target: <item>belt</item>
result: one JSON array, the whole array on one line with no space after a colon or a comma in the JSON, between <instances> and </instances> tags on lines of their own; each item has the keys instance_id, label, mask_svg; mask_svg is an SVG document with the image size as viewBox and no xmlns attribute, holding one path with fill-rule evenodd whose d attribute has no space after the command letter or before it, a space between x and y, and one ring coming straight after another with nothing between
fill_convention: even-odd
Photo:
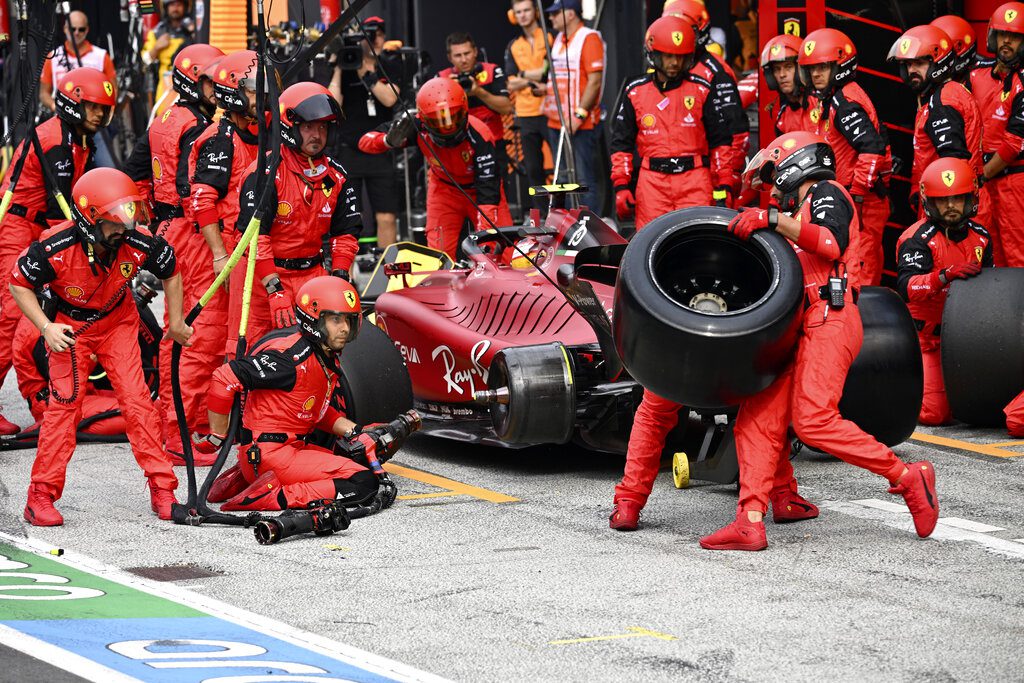
<instances>
[{"instance_id":1,"label":"belt","mask_svg":"<svg viewBox=\"0 0 1024 683\"><path fill-rule=\"evenodd\" d=\"M78 322L87 322L91 320L97 321L106 317L112 312L117 309L124 300L126 295L123 293L117 303L111 306L106 312L102 312L98 309L94 309L74 306L55 294L53 296L58 311L68 317Z\"/></svg>"},{"instance_id":2,"label":"belt","mask_svg":"<svg viewBox=\"0 0 1024 683\"><path fill-rule=\"evenodd\" d=\"M322 258L318 253L317 255L308 257L289 258L285 259L277 258L273 258L275 266L290 270L307 270L322 264Z\"/></svg>"},{"instance_id":3,"label":"belt","mask_svg":"<svg viewBox=\"0 0 1024 683\"><path fill-rule=\"evenodd\" d=\"M447 185L454 187L459 187L465 190L469 190L475 188L475 182L465 183L466 184L458 183L454 183L443 177L439 173L431 174L433 178L438 180Z\"/></svg>"},{"instance_id":4,"label":"belt","mask_svg":"<svg viewBox=\"0 0 1024 683\"><path fill-rule=\"evenodd\" d=\"M310 434L298 434L274 432L262 432L255 440L260 443L286 443L294 438L305 443L309 438Z\"/></svg>"},{"instance_id":5,"label":"belt","mask_svg":"<svg viewBox=\"0 0 1024 683\"><path fill-rule=\"evenodd\" d=\"M642 163L642 167L657 172L667 174L681 174L702 167L707 167L710 162L709 156L686 155L688 156L670 157L645 157Z\"/></svg>"},{"instance_id":6,"label":"belt","mask_svg":"<svg viewBox=\"0 0 1024 683\"><path fill-rule=\"evenodd\" d=\"M46 219L46 212L32 209L16 203L12 203L8 209L8 213L20 217L48 229L49 225Z\"/></svg>"},{"instance_id":7,"label":"belt","mask_svg":"<svg viewBox=\"0 0 1024 683\"><path fill-rule=\"evenodd\" d=\"M180 217L184 217L184 211L182 205L174 205L161 202L154 202L154 216L158 222Z\"/></svg>"}]
</instances>

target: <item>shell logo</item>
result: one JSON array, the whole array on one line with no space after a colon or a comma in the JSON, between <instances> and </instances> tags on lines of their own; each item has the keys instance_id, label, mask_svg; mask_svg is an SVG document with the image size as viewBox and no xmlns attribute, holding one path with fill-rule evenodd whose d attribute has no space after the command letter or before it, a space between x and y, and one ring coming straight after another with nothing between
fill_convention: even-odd
<instances>
[{"instance_id":1,"label":"shell logo","mask_svg":"<svg viewBox=\"0 0 1024 683\"><path fill-rule=\"evenodd\" d=\"M777 56L781 50L781 44L776 43L770 46L770 55Z\"/></svg>"},{"instance_id":2,"label":"shell logo","mask_svg":"<svg viewBox=\"0 0 1024 683\"><path fill-rule=\"evenodd\" d=\"M224 69L220 69L218 75L219 80L225 80L227 76L227 71Z\"/></svg>"},{"instance_id":3,"label":"shell logo","mask_svg":"<svg viewBox=\"0 0 1024 683\"><path fill-rule=\"evenodd\" d=\"M946 187L951 187L955 181L956 177L954 170L947 170L942 172L941 178Z\"/></svg>"},{"instance_id":4,"label":"shell logo","mask_svg":"<svg viewBox=\"0 0 1024 683\"><path fill-rule=\"evenodd\" d=\"M910 48L911 42L910 38L905 38L900 42L899 49L901 54L906 55Z\"/></svg>"},{"instance_id":5,"label":"shell logo","mask_svg":"<svg viewBox=\"0 0 1024 683\"><path fill-rule=\"evenodd\" d=\"M276 212L279 217L285 217L289 215L292 211L292 207L287 201L282 201L278 203Z\"/></svg>"},{"instance_id":6,"label":"shell logo","mask_svg":"<svg viewBox=\"0 0 1024 683\"><path fill-rule=\"evenodd\" d=\"M315 403L315 396L310 395L303 403L302 406L303 411L307 412L311 411Z\"/></svg>"},{"instance_id":7,"label":"shell logo","mask_svg":"<svg viewBox=\"0 0 1024 683\"><path fill-rule=\"evenodd\" d=\"M75 87L73 82L69 81L67 81L64 87L65 91L69 93L73 91Z\"/></svg>"},{"instance_id":8,"label":"shell logo","mask_svg":"<svg viewBox=\"0 0 1024 683\"><path fill-rule=\"evenodd\" d=\"M683 33L679 31L673 31L671 36L674 46L681 46L684 38Z\"/></svg>"},{"instance_id":9,"label":"shell logo","mask_svg":"<svg viewBox=\"0 0 1024 683\"><path fill-rule=\"evenodd\" d=\"M850 55L853 51L853 48L851 44L845 44L844 47L844 54Z\"/></svg>"},{"instance_id":10,"label":"shell logo","mask_svg":"<svg viewBox=\"0 0 1024 683\"><path fill-rule=\"evenodd\" d=\"M81 208L84 209L88 206L89 203L86 195L81 195L78 200L78 203Z\"/></svg>"},{"instance_id":11,"label":"shell logo","mask_svg":"<svg viewBox=\"0 0 1024 683\"><path fill-rule=\"evenodd\" d=\"M646 128L650 128L654 126L656 122L655 117L651 114L646 114L642 117L640 122L642 126Z\"/></svg>"},{"instance_id":12,"label":"shell logo","mask_svg":"<svg viewBox=\"0 0 1024 683\"><path fill-rule=\"evenodd\" d=\"M948 42L944 39L940 39L940 47L944 50L948 48L949 46Z\"/></svg>"},{"instance_id":13,"label":"shell logo","mask_svg":"<svg viewBox=\"0 0 1024 683\"><path fill-rule=\"evenodd\" d=\"M1012 23L1017 17L1019 13L1015 10L1011 9L1007 9L1004 15L1005 21L1008 23Z\"/></svg>"},{"instance_id":14,"label":"shell logo","mask_svg":"<svg viewBox=\"0 0 1024 683\"><path fill-rule=\"evenodd\" d=\"M183 70L187 70L191 65L192 64L190 59L186 57L186 58L183 59L182 64L182 68Z\"/></svg>"},{"instance_id":15,"label":"shell logo","mask_svg":"<svg viewBox=\"0 0 1024 683\"><path fill-rule=\"evenodd\" d=\"M964 44L968 46L972 44L973 40L973 37L969 34L968 34L963 37Z\"/></svg>"},{"instance_id":16,"label":"shell logo","mask_svg":"<svg viewBox=\"0 0 1024 683\"><path fill-rule=\"evenodd\" d=\"M791 138L786 140L782 143L782 147L787 150L790 150L795 147L796 143L797 142Z\"/></svg>"},{"instance_id":17,"label":"shell logo","mask_svg":"<svg viewBox=\"0 0 1024 683\"><path fill-rule=\"evenodd\" d=\"M810 56L813 52L815 48L816 41L812 40L809 40L804 42L803 48L805 55Z\"/></svg>"},{"instance_id":18,"label":"shell logo","mask_svg":"<svg viewBox=\"0 0 1024 683\"><path fill-rule=\"evenodd\" d=\"M162 168L158 158L154 157L152 161L152 171L154 179L160 179L162 176Z\"/></svg>"},{"instance_id":19,"label":"shell logo","mask_svg":"<svg viewBox=\"0 0 1024 683\"><path fill-rule=\"evenodd\" d=\"M354 292L350 290L344 290L344 297L349 306L354 308L356 305L356 296Z\"/></svg>"},{"instance_id":20,"label":"shell logo","mask_svg":"<svg viewBox=\"0 0 1024 683\"><path fill-rule=\"evenodd\" d=\"M300 305L304 306L308 305L310 298L308 294L303 294L300 300Z\"/></svg>"},{"instance_id":21,"label":"shell logo","mask_svg":"<svg viewBox=\"0 0 1024 683\"><path fill-rule=\"evenodd\" d=\"M113 96L113 84L109 81L104 81L103 86L104 92L109 96Z\"/></svg>"},{"instance_id":22,"label":"shell logo","mask_svg":"<svg viewBox=\"0 0 1024 683\"><path fill-rule=\"evenodd\" d=\"M84 293L83 289L77 286L68 286L64 288L66 293L70 298L79 299L83 297Z\"/></svg>"}]
</instances>

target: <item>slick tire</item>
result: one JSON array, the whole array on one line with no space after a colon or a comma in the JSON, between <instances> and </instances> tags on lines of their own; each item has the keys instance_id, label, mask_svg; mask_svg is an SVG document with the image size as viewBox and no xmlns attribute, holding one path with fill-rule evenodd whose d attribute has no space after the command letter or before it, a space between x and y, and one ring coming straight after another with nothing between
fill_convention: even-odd
<instances>
[{"instance_id":1,"label":"slick tire","mask_svg":"<svg viewBox=\"0 0 1024 683\"><path fill-rule=\"evenodd\" d=\"M492 360L488 375L488 388L507 390L507 400L490 404L490 412L495 434L503 441L513 444L553 443L560 444L567 443L573 436L576 417L576 401L572 362L564 346L558 342L548 344L506 348L496 354Z\"/></svg>"},{"instance_id":2,"label":"slick tire","mask_svg":"<svg viewBox=\"0 0 1024 683\"><path fill-rule=\"evenodd\" d=\"M403 358L390 338L376 326L364 321L354 341L346 345L341 355L340 368L339 390L344 402L346 415L360 425L391 421L398 415L413 408L413 397L411 380Z\"/></svg>"}]
</instances>

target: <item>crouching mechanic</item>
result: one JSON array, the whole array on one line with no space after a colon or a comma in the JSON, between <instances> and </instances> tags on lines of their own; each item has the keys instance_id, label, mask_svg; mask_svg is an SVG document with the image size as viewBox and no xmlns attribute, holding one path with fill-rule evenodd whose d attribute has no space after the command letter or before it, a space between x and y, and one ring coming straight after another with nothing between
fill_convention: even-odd
<instances>
[{"instance_id":1,"label":"crouching mechanic","mask_svg":"<svg viewBox=\"0 0 1024 683\"><path fill-rule=\"evenodd\" d=\"M841 416L838 406L849 369L863 342L863 326L857 305L860 272L858 258L859 220L851 194L835 180L835 153L823 139L811 133L799 132L781 135L751 161L764 183L771 183L777 207L744 210L729 225L729 231L744 241L757 229L775 230L791 241L801 263L806 301L794 361L768 388L741 403L734 428L739 471L740 495L736 521L699 541L703 548L714 550L761 550L768 546L762 519L771 501L775 522L792 522L817 517L818 509L799 496L789 459L788 426L804 443L882 476L890 482L890 492L902 494L913 517L918 536L928 537L936 525L939 510L933 466L927 460L905 465L892 450Z\"/></svg>"},{"instance_id":2,"label":"crouching mechanic","mask_svg":"<svg viewBox=\"0 0 1024 683\"><path fill-rule=\"evenodd\" d=\"M220 447L227 430L232 404L237 393L247 392L242 426L251 434L251 443L239 446L238 464L223 473L215 482L208 497L211 502L225 501L221 510L278 510L303 507L327 499L339 499L345 506L364 504L381 495L381 508L391 505L398 491L382 471L378 474L352 459L336 455L334 451L308 443L316 429L347 439L357 438L358 426L330 405L337 384L341 350L358 335L361 316L359 297L350 283L338 277L320 276L305 283L297 292L294 308L300 331L267 339L249 355L229 362L214 372L208 399L211 434L199 448L211 451Z\"/></svg>"},{"instance_id":3,"label":"crouching mechanic","mask_svg":"<svg viewBox=\"0 0 1024 683\"><path fill-rule=\"evenodd\" d=\"M943 158L930 163L921 175L919 189L925 217L906 230L899 239L897 249L897 289L906 302L918 330L924 373L924 390L919 422L928 425L946 424L953 419L945 391L940 350L940 336L943 308L952 280L974 277L985 267L993 267L993 248L990 235L985 228L972 220L978 209L979 200L977 174L968 162L953 158Z\"/></svg>"},{"instance_id":4,"label":"crouching mechanic","mask_svg":"<svg viewBox=\"0 0 1024 683\"><path fill-rule=\"evenodd\" d=\"M140 226L149 218L134 181L116 169L100 168L85 173L72 188L73 219L46 231L19 258L11 275L10 292L26 317L40 330L49 349L50 401L43 418L24 517L35 526L60 526L64 520L53 504L63 492L67 465L74 451L76 427L80 420L89 374L96 361L105 367L126 424L127 434L135 458L147 475L152 507L161 519L170 520L177 480L159 441L160 417L151 400L142 369L138 344L139 314L129 285L141 268L162 279L169 313L169 335L185 346L192 332L182 319L182 287L173 247ZM49 320L41 309L34 290L48 284L58 308L54 320Z\"/></svg>"}]
</instances>

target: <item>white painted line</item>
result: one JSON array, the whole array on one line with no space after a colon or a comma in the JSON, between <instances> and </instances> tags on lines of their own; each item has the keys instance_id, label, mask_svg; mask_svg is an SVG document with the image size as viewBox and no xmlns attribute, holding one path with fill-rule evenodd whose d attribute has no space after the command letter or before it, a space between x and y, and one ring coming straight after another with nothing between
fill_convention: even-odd
<instances>
[{"instance_id":1,"label":"white painted line","mask_svg":"<svg viewBox=\"0 0 1024 683\"><path fill-rule=\"evenodd\" d=\"M905 504L873 499L852 500L852 503L875 509L899 513L909 514L909 510Z\"/></svg>"},{"instance_id":2,"label":"white painted line","mask_svg":"<svg viewBox=\"0 0 1024 683\"><path fill-rule=\"evenodd\" d=\"M973 542L996 554L1015 559L1024 559L1024 544L976 532L943 525L938 525L929 540L968 542ZM887 526L905 531L915 537L912 519L904 513L898 515L874 505L869 506L860 504L865 501L823 501L818 504L820 508L837 512L855 517L879 522Z\"/></svg>"},{"instance_id":3,"label":"white painted line","mask_svg":"<svg viewBox=\"0 0 1024 683\"><path fill-rule=\"evenodd\" d=\"M225 620L331 658L383 676L410 683L449 683L447 679L338 641L293 627L283 622L238 608L206 595L202 595L172 584L154 582L126 572L73 551L65 550L63 557L48 555L54 544L38 539L17 537L0 531L0 540L29 551L42 554L48 559L81 570L93 573L105 579L189 606L196 610ZM94 680L105 681L114 679L101 677ZM43 661L54 661L51 657Z\"/></svg>"},{"instance_id":4,"label":"white painted line","mask_svg":"<svg viewBox=\"0 0 1024 683\"><path fill-rule=\"evenodd\" d=\"M98 683L144 683L140 680L104 666L77 654L18 631L8 626L0 624L0 643L41 661L90 681Z\"/></svg>"},{"instance_id":5,"label":"white painted line","mask_svg":"<svg viewBox=\"0 0 1024 683\"><path fill-rule=\"evenodd\" d=\"M1021 539L1013 539L1014 542L1020 543L1024 544L1024 538L1019 538Z\"/></svg>"},{"instance_id":6,"label":"white painted line","mask_svg":"<svg viewBox=\"0 0 1024 683\"><path fill-rule=\"evenodd\" d=\"M938 521L939 524L981 533L988 533L1000 531L1005 531L1005 528L990 525L965 519L954 517L940 517Z\"/></svg>"}]
</instances>

